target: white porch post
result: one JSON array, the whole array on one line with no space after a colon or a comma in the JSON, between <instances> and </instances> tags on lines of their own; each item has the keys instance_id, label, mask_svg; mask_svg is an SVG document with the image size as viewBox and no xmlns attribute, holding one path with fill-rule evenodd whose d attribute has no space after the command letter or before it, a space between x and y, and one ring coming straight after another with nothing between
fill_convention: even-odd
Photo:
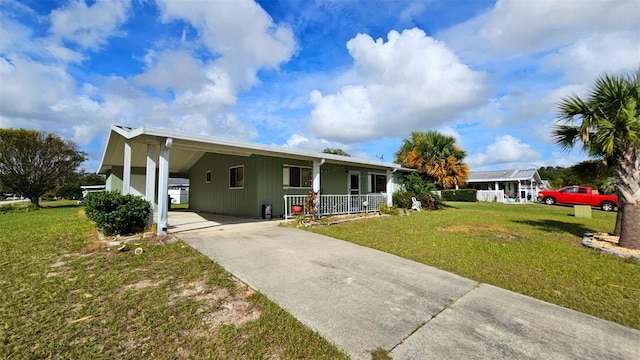
<instances>
[{"instance_id":1,"label":"white porch post","mask_svg":"<svg viewBox=\"0 0 640 360\"><path fill-rule=\"evenodd\" d=\"M499 185L497 181L496 180L494 190L499 190Z\"/></svg>"},{"instance_id":2,"label":"white porch post","mask_svg":"<svg viewBox=\"0 0 640 360\"><path fill-rule=\"evenodd\" d=\"M165 142L161 143L160 150L158 184L158 216L157 235L163 235L167 233L168 219L168 188L169 166L169 149L172 144L172 138L167 138Z\"/></svg>"},{"instance_id":3,"label":"white porch post","mask_svg":"<svg viewBox=\"0 0 640 360\"><path fill-rule=\"evenodd\" d=\"M318 217L320 213L321 203L321 196L320 192L321 188L321 166L325 163L325 159L321 159L320 161L313 161L312 174L312 190L318 194L316 198L316 212L315 216Z\"/></svg>"},{"instance_id":4,"label":"white porch post","mask_svg":"<svg viewBox=\"0 0 640 360\"><path fill-rule=\"evenodd\" d=\"M518 180L518 190L517 188L518 194L516 198L519 199L519 202L522 202L521 191L521 180Z\"/></svg>"},{"instance_id":5,"label":"white porch post","mask_svg":"<svg viewBox=\"0 0 640 360\"><path fill-rule=\"evenodd\" d=\"M393 174L396 170L392 171L388 169L387 169L386 173L387 179L386 189L387 199L387 206L390 207L393 205L392 194L393 196Z\"/></svg>"},{"instance_id":6,"label":"white porch post","mask_svg":"<svg viewBox=\"0 0 640 360\"><path fill-rule=\"evenodd\" d=\"M153 222L153 216L155 208L155 195L156 173L156 165L157 161L156 146L154 145L147 145L146 173L145 199L150 202L150 213L148 219L148 226L151 226Z\"/></svg>"},{"instance_id":7,"label":"white porch post","mask_svg":"<svg viewBox=\"0 0 640 360\"><path fill-rule=\"evenodd\" d=\"M131 177L131 145L130 140L125 140L124 149L123 177L122 182L123 180L122 187L122 195L126 195L130 193Z\"/></svg>"}]
</instances>

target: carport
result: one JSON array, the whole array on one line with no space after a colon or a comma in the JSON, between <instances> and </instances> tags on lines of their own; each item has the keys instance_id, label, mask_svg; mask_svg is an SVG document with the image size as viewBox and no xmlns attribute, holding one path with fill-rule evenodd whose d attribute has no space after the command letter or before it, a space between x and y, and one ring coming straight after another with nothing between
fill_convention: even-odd
<instances>
[{"instance_id":1,"label":"carport","mask_svg":"<svg viewBox=\"0 0 640 360\"><path fill-rule=\"evenodd\" d=\"M374 207L383 202L391 205L393 193L400 184L400 173L413 170L403 168L398 164L313 152L296 150L286 147L267 145L148 127L132 128L112 125L98 173L107 174L106 190L141 196L152 203L154 213L157 213L157 235L165 234L168 230L168 185L169 177L190 178L189 208L205 212L252 218L260 218L260 209L269 204L277 216L287 217L294 205L298 206L311 191L319 194L318 209L330 208L332 213L351 213L368 211L367 205ZM345 203L351 206L345 210L340 206ZM323 199L329 195L333 203ZM150 215L149 224L154 219Z\"/></svg>"}]
</instances>

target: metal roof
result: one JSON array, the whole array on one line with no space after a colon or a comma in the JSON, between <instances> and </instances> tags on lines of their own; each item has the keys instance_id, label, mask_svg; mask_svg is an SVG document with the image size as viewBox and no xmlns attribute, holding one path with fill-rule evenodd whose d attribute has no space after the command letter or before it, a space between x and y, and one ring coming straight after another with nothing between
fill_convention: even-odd
<instances>
[{"instance_id":1,"label":"metal roof","mask_svg":"<svg viewBox=\"0 0 640 360\"><path fill-rule=\"evenodd\" d=\"M507 181L529 180L533 180L539 183L542 181L536 169L528 169L524 170L512 169L507 170L481 171L471 172L466 182L484 182Z\"/></svg>"},{"instance_id":2,"label":"metal roof","mask_svg":"<svg viewBox=\"0 0 640 360\"><path fill-rule=\"evenodd\" d=\"M216 153L241 156L261 155L291 159L314 161L319 161L323 159L328 163L383 169L406 171L415 171L405 168L398 164L310 151L303 151L281 146L260 144L237 140L195 134L158 128L146 127L133 128L114 125L111 129L99 168L97 173L106 173L114 166L124 166L124 145L127 140L131 144L131 167L146 167L147 145L158 145L168 138L172 139L169 169L171 177L188 176L189 170L205 153Z\"/></svg>"}]
</instances>

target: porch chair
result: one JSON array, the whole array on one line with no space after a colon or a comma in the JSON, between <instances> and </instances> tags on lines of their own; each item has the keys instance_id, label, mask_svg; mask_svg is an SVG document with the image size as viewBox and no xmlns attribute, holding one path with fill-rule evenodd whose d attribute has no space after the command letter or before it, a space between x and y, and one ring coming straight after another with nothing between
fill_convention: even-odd
<instances>
[{"instance_id":1,"label":"porch chair","mask_svg":"<svg viewBox=\"0 0 640 360\"><path fill-rule=\"evenodd\" d=\"M421 202L419 201L414 197L411 198L412 202L412 206L411 208L412 210L421 211Z\"/></svg>"}]
</instances>

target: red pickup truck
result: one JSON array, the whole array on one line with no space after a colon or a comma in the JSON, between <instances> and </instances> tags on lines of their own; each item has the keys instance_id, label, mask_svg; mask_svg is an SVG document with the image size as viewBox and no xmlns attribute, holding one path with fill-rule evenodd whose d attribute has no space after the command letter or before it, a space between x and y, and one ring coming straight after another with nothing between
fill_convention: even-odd
<instances>
[{"instance_id":1,"label":"red pickup truck","mask_svg":"<svg viewBox=\"0 0 640 360\"><path fill-rule=\"evenodd\" d=\"M591 187L575 186L569 186L556 190L545 190L538 193L538 200L539 200L546 204L551 205L558 203L577 205L588 205L601 208L604 211L613 211L618 203L618 197L615 195L607 195L593 194Z\"/></svg>"}]
</instances>

